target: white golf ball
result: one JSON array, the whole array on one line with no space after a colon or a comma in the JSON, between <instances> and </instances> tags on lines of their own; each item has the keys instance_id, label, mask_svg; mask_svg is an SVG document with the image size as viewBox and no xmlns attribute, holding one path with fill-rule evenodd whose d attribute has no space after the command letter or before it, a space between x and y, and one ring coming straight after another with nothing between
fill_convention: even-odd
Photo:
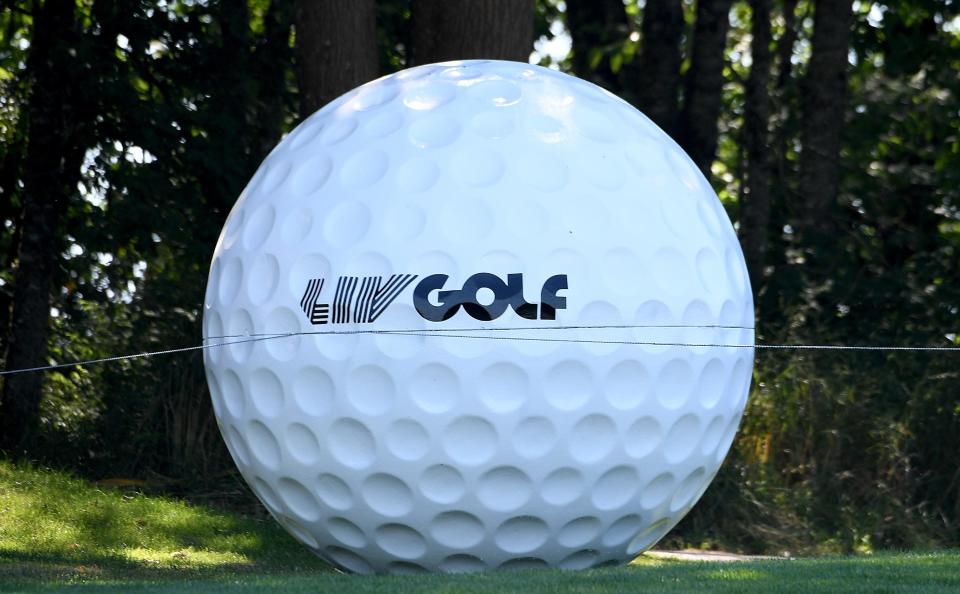
<instances>
[{"instance_id":1,"label":"white golf ball","mask_svg":"<svg viewBox=\"0 0 960 594\"><path fill-rule=\"evenodd\" d=\"M753 306L743 256L723 206L695 166L673 141L632 106L591 84L551 70L520 63L471 61L418 67L373 81L334 101L304 121L266 158L230 213L215 251L205 299L203 330L208 347L204 359L218 425L238 468L267 509L297 539L333 564L354 572L457 571L546 566L581 568L624 561L650 547L678 522L708 487L732 442L746 402L752 368Z\"/></svg>"}]
</instances>

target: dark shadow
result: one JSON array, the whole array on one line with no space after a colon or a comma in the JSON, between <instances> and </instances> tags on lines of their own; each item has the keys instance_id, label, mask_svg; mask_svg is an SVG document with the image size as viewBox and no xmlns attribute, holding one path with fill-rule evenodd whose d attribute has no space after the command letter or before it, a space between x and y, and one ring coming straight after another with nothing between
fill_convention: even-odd
<instances>
[{"instance_id":1,"label":"dark shadow","mask_svg":"<svg viewBox=\"0 0 960 594\"><path fill-rule=\"evenodd\" d=\"M960 554L954 552L785 560L766 560L725 563L711 562L667 561L661 564L606 568L583 571L541 570L460 575L359 576L342 574L325 569L296 568L263 570L255 565L186 571L173 568L150 568L106 558L87 560L101 565L100 573L78 573L76 566L65 567L61 558L21 557L0 551L0 559L16 562L21 569L14 574L0 564L0 591L11 580L40 589L42 583L73 581L70 591L124 592L139 591L162 592L197 592L229 590L233 592L290 591L394 593L399 592L587 592L757 592L772 593L806 591L823 592L852 592L875 591L892 592L957 591L960 587ZM107 583L81 583L90 579Z\"/></svg>"}]
</instances>

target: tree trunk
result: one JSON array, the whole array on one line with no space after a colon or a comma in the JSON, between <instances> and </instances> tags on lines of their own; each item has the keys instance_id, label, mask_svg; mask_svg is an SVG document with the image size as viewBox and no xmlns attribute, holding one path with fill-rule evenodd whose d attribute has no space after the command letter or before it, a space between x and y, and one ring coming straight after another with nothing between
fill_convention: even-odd
<instances>
[{"instance_id":1,"label":"tree trunk","mask_svg":"<svg viewBox=\"0 0 960 594\"><path fill-rule=\"evenodd\" d=\"M18 132L15 139L6 146L0 170L0 226L12 225L12 231L0 239L0 266L3 270L11 271L16 261L19 247L21 227L17 224L20 217L20 209L15 197L23 153L22 135ZM12 292L13 286L9 282L0 288L0 356L5 356L13 298ZM19 122L17 127L23 127Z\"/></svg>"},{"instance_id":2,"label":"tree trunk","mask_svg":"<svg viewBox=\"0 0 960 594\"><path fill-rule=\"evenodd\" d=\"M491 59L527 62L533 47L534 0L412 0L413 33L412 66L452 60L473 59Z\"/></svg>"},{"instance_id":3,"label":"tree trunk","mask_svg":"<svg viewBox=\"0 0 960 594\"><path fill-rule=\"evenodd\" d=\"M783 0L782 7L783 25L784 31L777 43L778 63L777 88L782 89L788 86L792 73L792 59L798 32L796 22L796 12L798 0Z\"/></svg>"},{"instance_id":4,"label":"tree trunk","mask_svg":"<svg viewBox=\"0 0 960 594\"><path fill-rule=\"evenodd\" d=\"M692 44L690 68L686 75L684 95L684 104L678 134L678 141L705 175L709 178L711 166L716 152L719 118L724 80L723 73L727 35L729 28L729 14L732 0L698 0L697 12Z\"/></svg>"},{"instance_id":5,"label":"tree trunk","mask_svg":"<svg viewBox=\"0 0 960 594\"><path fill-rule=\"evenodd\" d=\"M27 69L30 91L26 114L28 121L26 156L22 170L20 239L9 337L5 362L6 370L42 366L47 360L51 295L63 246L60 224L69 196L76 191L84 151L77 143L80 127L86 125L90 115L77 108L80 90L76 81L76 21L74 0L47 0L36 12ZM21 455L34 445L37 434L44 375L40 373L23 373L6 376L0 406L0 448L11 455Z\"/></svg>"},{"instance_id":6,"label":"tree trunk","mask_svg":"<svg viewBox=\"0 0 960 594\"><path fill-rule=\"evenodd\" d=\"M612 48L619 52L630 32L629 22L622 0L566 0L566 22L572 43L571 62L573 73L581 78L595 83L615 93L619 93L621 84L618 75L612 71L609 58L605 56L595 68L591 68L592 51L600 51L606 53Z\"/></svg>"},{"instance_id":7,"label":"tree trunk","mask_svg":"<svg viewBox=\"0 0 960 594\"><path fill-rule=\"evenodd\" d=\"M217 87L210 97L211 105L221 117L215 119L217 130L209 147L229 153L243 155L245 159L233 161L255 167L258 161L251 157L251 129L256 125L250 116L255 107L255 82L251 76L252 52L252 33L250 27L251 18L248 0L220 0L215 17L220 26L218 43L216 51L223 67ZM221 167L211 177L216 180L216 191L205 195L213 200L227 212L243 186L243 181L253 173L242 168L231 171L232 168ZM237 123L245 124L237 130Z\"/></svg>"},{"instance_id":8,"label":"tree trunk","mask_svg":"<svg viewBox=\"0 0 960 594\"><path fill-rule=\"evenodd\" d=\"M256 78L254 84L257 90L256 94L255 113L256 136L253 148L255 160L259 161L269 153L279 140L282 134L284 118L288 110L284 100L286 96L287 77L292 59L292 49L290 45L290 35L293 22L293 0L272 0L264 18L264 30L262 39L252 56L252 72Z\"/></svg>"},{"instance_id":9,"label":"tree trunk","mask_svg":"<svg viewBox=\"0 0 960 594\"><path fill-rule=\"evenodd\" d=\"M644 9L641 31L640 57L638 66L625 73L628 89L636 99L636 106L669 134L673 135L676 130L678 107L678 94L681 80L680 69L682 59L681 43L684 27L683 10L681 0L648 0Z\"/></svg>"},{"instance_id":10,"label":"tree trunk","mask_svg":"<svg viewBox=\"0 0 960 594\"><path fill-rule=\"evenodd\" d=\"M745 87L744 140L747 161L744 200L740 205L740 236L750 277L755 290L761 287L769 234L771 173L769 124L770 120L770 107L769 84L772 58L770 47L772 35L770 22L771 10L771 0L751 0L751 47L752 65Z\"/></svg>"},{"instance_id":11,"label":"tree trunk","mask_svg":"<svg viewBox=\"0 0 960 594\"><path fill-rule=\"evenodd\" d=\"M848 53L852 19L851 0L818 0L815 4L814 27L811 43L811 55L802 87L801 102L802 121L799 188L801 205L800 234L815 243L817 238L826 238L832 232L834 208L839 190L840 170L840 154L847 94Z\"/></svg>"},{"instance_id":12,"label":"tree trunk","mask_svg":"<svg viewBox=\"0 0 960 594\"><path fill-rule=\"evenodd\" d=\"M774 157L776 161L774 171L775 175L774 186L782 190L788 187L786 183L788 166L788 144L790 135L787 124L788 117L792 113L789 108L794 91L793 68L792 60L798 33L796 13L798 0L783 0L781 9L783 20L783 33L777 41L777 76L775 88L775 122Z\"/></svg>"},{"instance_id":13,"label":"tree trunk","mask_svg":"<svg viewBox=\"0 0 960 594\"><path fill-rule=\"evenodd\" d=\"M375 0L296 0L296 43L299 72L300 104L301 117L306 117L339 96L359 85L378 77L378 64L376 40Z\"/></svg>"}]
</instances>

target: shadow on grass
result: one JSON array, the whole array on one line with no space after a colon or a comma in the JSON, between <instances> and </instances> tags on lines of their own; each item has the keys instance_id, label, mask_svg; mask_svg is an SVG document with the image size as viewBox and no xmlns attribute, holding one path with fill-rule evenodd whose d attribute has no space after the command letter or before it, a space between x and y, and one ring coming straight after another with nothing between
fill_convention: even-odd
<instances>
[{"instance_id":1,"label":"shadow on grass","mask_svg":"<svg viewBox=\"0 0 960 594\"><path fill-rule=\"evenodd\" d=\"M77 591L116 592L146 591L155 592L256 592L267 590L282 592L367 592L371 593L446 592L478 593L570 591L588 593L639 592L795 592L800 591L845 592L879 591L890 592L957 591L960 587L960 552L925 554L879 555L872 557L846 557L794 560L749 561L728 563L678 561L648 562L634 566L578 571L549 570L458 575L352 576L324 570L276 571L262 572L254 565L213 570L157 571L113 565L119 573L109 575L67 576ZM49 577L29 577L24 591L41 591L54 587Z\"/></svg>"},{"instance_id":2,"label":"shadow on grass","mask_svg":"<svg viewBox=\"0 0 960 594\"><path fill-rule=\"evenodd\" d=\"M717 563L645 560L633 566L576 572L552 570L514 573L503 572L468 575L350 576L337 573L294 541L273 520L259 521L168 498L100 489L65 474L0 463L0 591L39 592L69 587L81 591L220 592L277 590L286 592L351 591L395 593L414 592L494 592L573 591L588 593L684 591L703 592L883 591L887 592L960 591L960 551L923 554L880 554L873 556Z\"/></svg>"},{"instance_id":3,"label":"shadow on grass","mask_svg":"<svg viewBox=\"0 0 960 594\"><path fill-rule=\"evenodd\" d=\"M169 559L163 561L137 560L120 555L79 553L66 555L25 553L0 549L0 593L10 587L63 585L69 583L115 583L119 585L140 582L160 582L190 580L217 580L221 578L235 579L244 576L258 576L276 574L294 575L303 572L309 572L313 575L336 573L333 568L318 558L304 556L301 563L276 564L256 561L215 563L200 565L190 562L180 562L179 555L186 557L187 553L173 552L168 555Z\"/></svg>"},{"instance_id":4,"label":"shadow on grass","mask_svg":"<svg viewBox=\"0 0 960 594\"><path fill-rule=\"evenodd\" d=\"M166 576L177 578L254 571L329 570L328 566L297 543L272 520L261 521L174 499L100 488L63 473L0 462L0 560L0 589L12 580L29 581L104 579L162 579Z\"/></svg>"}]
</instances>

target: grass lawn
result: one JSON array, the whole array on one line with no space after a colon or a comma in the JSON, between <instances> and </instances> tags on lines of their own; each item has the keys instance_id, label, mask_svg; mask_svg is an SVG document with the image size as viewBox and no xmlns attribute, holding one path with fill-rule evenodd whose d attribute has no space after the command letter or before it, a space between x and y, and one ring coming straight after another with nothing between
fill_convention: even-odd
<instances>
[{"instance_id":1,"label":"grass lawn","mask_svg":"<svg viewBox=\"0 0 960 594\"><path fill-rule=\"evenodd\" d=\"M0 462L0 592L198 592L339 592L428 593L573 592L795 592L800 591L845 592L931 592L960 591L960 555L959 551L724 563L655 560L642 557L629 566L580 572L541 571L471 575L353 576L336 573L285 534L273 521L261 522L170 499L100 489L63 474Z\"/></svg>"}]
</instances>

